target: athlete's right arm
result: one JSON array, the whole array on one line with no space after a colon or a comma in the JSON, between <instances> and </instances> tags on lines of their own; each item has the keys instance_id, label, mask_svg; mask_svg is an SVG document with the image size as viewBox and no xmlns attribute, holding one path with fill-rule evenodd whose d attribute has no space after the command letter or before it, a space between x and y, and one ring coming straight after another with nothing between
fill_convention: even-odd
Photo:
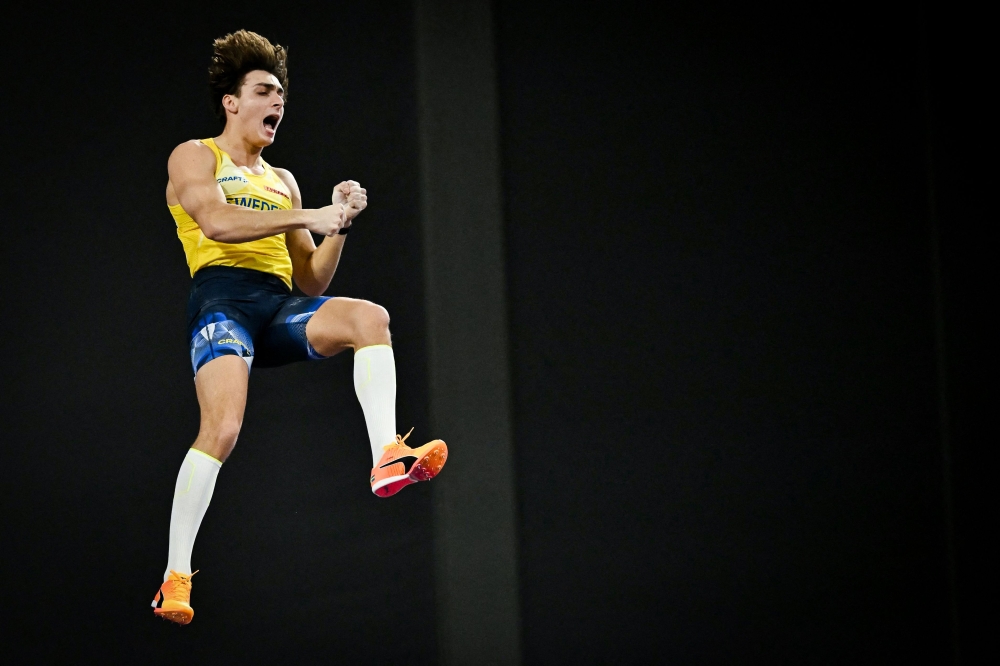
<instances>
[{"instance_id":1,"label":"athlete's right arm","mask_svg":"<svg viewBox=\"0 0 1000 666\"><path fill-rule=\"evenodd\" d=\"M324 236L336 235L344 222L344 209L342 205L332 205L317 209L305 209L260 211L227 203L222 189L215 179L215 156L207 146L197 141L188 141L175 148L168 161L169 183L178 202L195 221L207 238L218 242L231 243L247 242L303 228Z\"/></svg>"}]
</instances>

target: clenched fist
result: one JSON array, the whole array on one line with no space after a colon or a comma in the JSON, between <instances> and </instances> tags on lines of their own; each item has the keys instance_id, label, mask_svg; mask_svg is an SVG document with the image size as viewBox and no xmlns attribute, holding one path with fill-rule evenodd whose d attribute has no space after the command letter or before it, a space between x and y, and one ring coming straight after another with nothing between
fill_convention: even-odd
<instances>
[{"instance_id":1,"label":"clenched fist","mask_svg":"<svg viewBox=\"0 0 1000 666\"><path fill-rule=\"evenodd\" d=\"M308 230L319 235L330 236L337 235L341 229L350 224L347 220L347 211L348 207L340 203L305 212L310 214L304 227Z\"/></svg>"},{"instance_id":2,"label":"clenched fist","mask_svg":"<svg viewBox=\"0 0 1000 666\"><path fill-rule=\"evenodd\" d=\"M351 221L367 207L367 198L366 189L361 187L357 181L350 180L341 182L334 188L333 192L332 201L334 205L340 204L344 206L345 216L346 220L343 226L348 227L351 225Z\"/></svg>"}]
</instances>

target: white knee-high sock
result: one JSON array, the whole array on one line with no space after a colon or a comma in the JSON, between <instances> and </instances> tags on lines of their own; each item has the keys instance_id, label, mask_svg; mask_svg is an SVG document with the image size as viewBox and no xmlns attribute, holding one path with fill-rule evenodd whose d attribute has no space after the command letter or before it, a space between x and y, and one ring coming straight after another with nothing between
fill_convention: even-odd
<instances>
[{"instance_id":1,"label":"white knee-high sock","mask_svg":"<svg viewBox=\"0 0 1000 666\"><path fill-rule=\"evenodd\" d=\"M169 536L169 549L167 569L164 575L165 582L171 570L188 574L192 573L191 562L191 555L198 530L212 498L217 477L222 463L211 456L195 449L189 449L181 466L176 483L172 509Z\"/></svg>"},{"instance_id":2,"label":"white knee-high sock","mask_svg":"<svg viewBox=\"0 0 1000 666\"><path fill-rule=\"evenodd\" d=\"M383 453L383 447L393 442L397 433L395 419L396 376L393 351L390 345L374 345L357 350L354 357L354 381L357 395L365 416L373 458L373 465L377 464Z\"/></svg>"}]
</instances>

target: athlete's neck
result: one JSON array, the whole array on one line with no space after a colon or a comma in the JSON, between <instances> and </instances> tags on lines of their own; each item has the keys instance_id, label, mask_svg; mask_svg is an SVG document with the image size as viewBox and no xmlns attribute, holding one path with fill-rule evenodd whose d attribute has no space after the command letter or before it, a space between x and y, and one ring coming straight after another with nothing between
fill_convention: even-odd
<instances>
[{"instance_id":1,"label":"athlete's neck","mask_svg":"<svg viewBox=\"0 0 1000 666\"><path fill-rule=\"evenodd\" d=\"M228 154L236 166L252 168L262 168L261 157L263 146L257 145L232 130L229 122L220 136L214 139L217 146Z\"/></svg>"}]
</instances>

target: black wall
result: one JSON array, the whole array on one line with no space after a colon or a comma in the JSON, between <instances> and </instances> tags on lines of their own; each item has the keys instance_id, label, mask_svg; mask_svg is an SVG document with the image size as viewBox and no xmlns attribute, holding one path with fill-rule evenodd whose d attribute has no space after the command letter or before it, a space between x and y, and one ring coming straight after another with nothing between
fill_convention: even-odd
<instances>
[{"instance_id":1,"label":"black wall","mask_svg":"<svg viewBox=\"0 0 1000 666\"><path fill-rule=\"evenodd\" d=\"M954 541L955 619L961 649L967 663L986 648L1000 614L988 601L998 590L998 575L993 565L1000 552L987 535L996 522L997 506L993 473L993 421L996 409L991 346L993 327L988 324L995 285L995 254L992 236L994 173L992 167L992 109L989 65L993 62L987 22L977 15L933 6L927 12L927 77L929 132L931 151L929 201L933 215L940 278L937 300L942 347L940 391L945 414L946 468L945 504L952 509Z\"/></svg>"},{"instance_id":2,"label":"black wall","mask_svg":"<svg viewBox=\"0 0 1000 666\"><path fill-rule=\"evenodd\" d=\"M979 88L965 84L985 60L968 33L976 19L937 7L894 14L812 5L781 11L698 3L654 13L619 4L589 4L572 10L501 0L494 5L500 99L519 510L522 625L525 663L832 663L954 659L956 634L971 641L982 617L969 611L983 557L976 530L986 491L974 441L986 412L977 329L988 262L975 223L987 213L974 196L986 182L966 157L981 125ZM334 182L351 177L368 187L372 203L350 240L330 294L368 298L390 309L399 375L398 427L428 433L412 8L396 2L300 9L287 5L237 14L227 7L46 14L23 6L8 18L18 65L6 68L3 379L4 636L36 660L88 655L115 662L303 660L434 663L434 631L417 640L396 629L434 625L430 483L383 503L367 492L367 433L352 388L350 358L254 373L244 432L222 474L195 551L197 621L184 629L153 621L147 609L164 566L171 493L178 465L198 426L182 317L189 277L163 198L166 158L177 143L217 132L203 88L212 38L244 26L291 46L289 112L267 161L294 171L308 206L322 206ZM958 538L949 552L950 515Z\"/></svg>"},{"instance_id":3,"label":"black wall","mask_svg":"<svg viewBox=\"0 0 1000 666\"><path fill-rule=\"evenodd\" d=\"M779 11L700 9L639 15L606 4L576 15L574 28L558 27L561 13L501 2L498 11L516 396L516 428L523 529L524 636L528 661L547 664L570 654L634 659L656 653L669 663L759 661L845 660L948 653L947 601L925 168L925 133L917 15L860 20L852 13L819 10L795 17Z\"/></svg>"}]
</instances>

